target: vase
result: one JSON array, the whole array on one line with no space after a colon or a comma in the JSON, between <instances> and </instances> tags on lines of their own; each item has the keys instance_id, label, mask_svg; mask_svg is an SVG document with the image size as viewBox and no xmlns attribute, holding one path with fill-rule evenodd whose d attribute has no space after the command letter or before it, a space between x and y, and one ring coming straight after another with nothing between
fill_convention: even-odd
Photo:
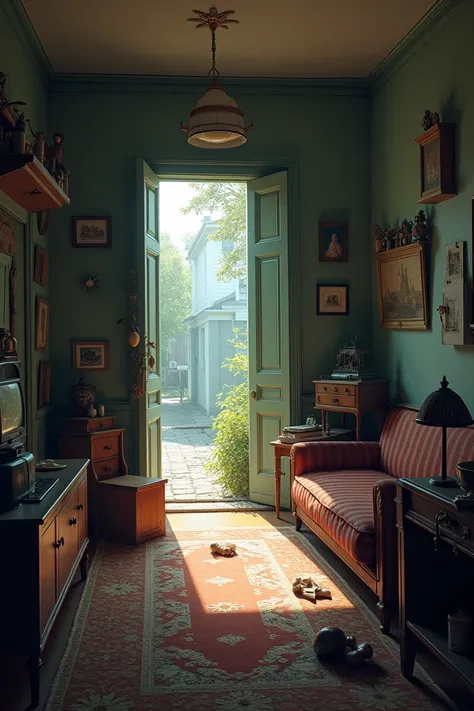
<instances>
[{"instance_id":1,"label":"vase","mask_svg":"<svg viewBox=\"0 0 474 711\"><path fill-rule=\"evenodd\" d=\"M392 237L386 239L386 250L389 250L393 248L394 246L394 241Z\"/></svg>"},{"instance_id":2,"label":"vase","mask_svg":"<svg viewBox=\"0 0 474 711\"><path fill-rule=\"evenodd\" d=\"M74 414L77 416L86 416L89 408L94 405L96 392L96 386L86 382L85 378L81 377L76 385L72 387L69 393L69 398L73 408Z\"/></svg>"},{"instance_id":3,"label":"vase","mask_svg":"<svg viewBox=\"0 0 474 711\"><path fill-rule=\"evenodd\" d=\"M382 239L378 238L375 241L375 249L376 253L380 253L383 249Z\"/></svg>"}]
</instances>

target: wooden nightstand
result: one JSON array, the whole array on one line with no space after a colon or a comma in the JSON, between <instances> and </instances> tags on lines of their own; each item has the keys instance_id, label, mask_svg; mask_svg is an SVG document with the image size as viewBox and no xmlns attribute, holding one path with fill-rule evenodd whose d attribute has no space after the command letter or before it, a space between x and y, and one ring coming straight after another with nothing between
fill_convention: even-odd
<instances>
[{"instance_id":1,"label":"wooden nightstand","mask_svg":"<svg viewBox=\"0 0 474 711\"><path fill-rule=\"evenodd\" d=\"M322 379L313 381L315 388L315 410L321 410L323 429L325 429L326 421L326 412L330 411L342 413L342 424L344 428L344 414L354 414L356 421L356 440L360 441L360 430L361 416L366 412L376 412L378 417L378 426L381 431L383 416L387 408L388 398L387 382L381 379L373 380L349 380Z\"/></svg>"},{"instance_id":2,"label":"wooden nightstand","mask_svg":"<svg viewBox=\"0 0 474 711\"><path fill-rule=\"evenodd\" d=\"M58 457L63 458L86 458L90 460L88 469L89 526L92 531L96 531L99 523L97 505L97 484L101 480L128 474L128 467L124 458L123 438L124 430L115 428L115 418L109 416L101 418L76 417L64 419L58 443Z\"/></svg>"}]
</instances>

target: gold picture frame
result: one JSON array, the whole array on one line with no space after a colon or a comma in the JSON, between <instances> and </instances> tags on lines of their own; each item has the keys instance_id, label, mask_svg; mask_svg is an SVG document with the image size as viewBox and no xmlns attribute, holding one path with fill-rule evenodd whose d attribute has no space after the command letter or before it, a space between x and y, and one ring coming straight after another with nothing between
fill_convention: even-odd
<instances>
[{"instance_id":1,"label":"gold picture frame","mask_svg":"<svg viewBox=\"0 0 474 711\"><path fill-rule=\"evenodd\" d=\"M48 348L49 328L49 302L37 296L36 303L36 317L35 340L36 350L44 350Z\"/></svg>"},{"instance_id":2,"label":"gold picture frame","mask_svg":"<svg viewBox=\"0 0 474 711\"><path fill-rule=\"evenodd\" d=\"M106 341L82 341L78 342L73 342L73 362L75 370L108 370L109 362L109 343Z\"/></svg>"},{"instance_id":3,"label":"gold picture frame","mask_svg":"<svg viewBox=\"0 0 474 711\"><path fill-rule=\"evenodd\" d=\"M376 255L380 322L381 328L400 330L429 330L429 318L427 292L425 247L420 243L414 243L406 246L381 252Z\"/></svg>"}]
</instances>

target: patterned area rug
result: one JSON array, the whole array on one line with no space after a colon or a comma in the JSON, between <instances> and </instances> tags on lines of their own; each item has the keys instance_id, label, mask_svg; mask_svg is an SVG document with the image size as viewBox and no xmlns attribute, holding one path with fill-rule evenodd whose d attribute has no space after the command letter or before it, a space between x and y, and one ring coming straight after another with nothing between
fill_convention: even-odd
<instances>
[{"instance_id":1,"label":"patterned area rug","mask_svg":"<svg viewBox=\"0 0 474 711\"><path fill-rule=\"evenodd\" d=\"M420 682L415 686L400 676L397 644L380 633L375 616L300 534L289 528L262 527L176 533L135 548L108 544L101 546L95 556L65 654L46 706L46 711L243 711L298 711L317 708L323 711L437 711L450 708L448 701L419 667L416 672ZM311 648L314 632L327 625L339 626L362 641L370 641L375 651L373 660L359 669L321 664ZM315 573L319 583L332 591L332 599L314 603L296 598L291 591L291 579L297 573ZM222 539L237 543L238 556L228 559L212 556L208 544Z\"/></svg>"}]
</instances>

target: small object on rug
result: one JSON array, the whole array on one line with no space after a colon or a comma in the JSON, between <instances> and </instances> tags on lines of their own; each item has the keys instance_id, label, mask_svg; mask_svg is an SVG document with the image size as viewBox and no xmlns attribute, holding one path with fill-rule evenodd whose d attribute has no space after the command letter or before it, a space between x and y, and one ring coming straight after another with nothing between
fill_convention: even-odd
<instances>
[{"instance_id":1,"label":"small object on rug","mask_svg":"<svg viewBox=\"0 0 474 711\"><path fill-rule=\"evenodd\" d=\"M236 545L233 543L226 543L222 542L220 543L212 543L210 546L211 553L219 554L225 557L231 557L236 555Z\"/></svg>"},{"instance_id":2,"label":"small object on rug","mask_svg":"<svg viewBox=\"0 0 474 711\"><path fill-rule=\"evenodd\" d=\"M347 636L341 628L333 627L325 627L316 634L313 641L313 647L316 654L320 659L333 662L344 662L351 666L355 666L373 657L373 649L371 645L365 642L357 645L356 638L351 635Z\"/></svg>"},{"instance_id":3,"label":"small object on rug","mask_svg":"<svg viewBox=\"0 0 474 711\"><path fill-rule=\"evenodd\" d=\"M318 584L311 575L307 575L296 576L292 582L292 590L294 594L301 596L314 602L318 599L332 599L331 592Z\"/></svg>"}]
</instances>

